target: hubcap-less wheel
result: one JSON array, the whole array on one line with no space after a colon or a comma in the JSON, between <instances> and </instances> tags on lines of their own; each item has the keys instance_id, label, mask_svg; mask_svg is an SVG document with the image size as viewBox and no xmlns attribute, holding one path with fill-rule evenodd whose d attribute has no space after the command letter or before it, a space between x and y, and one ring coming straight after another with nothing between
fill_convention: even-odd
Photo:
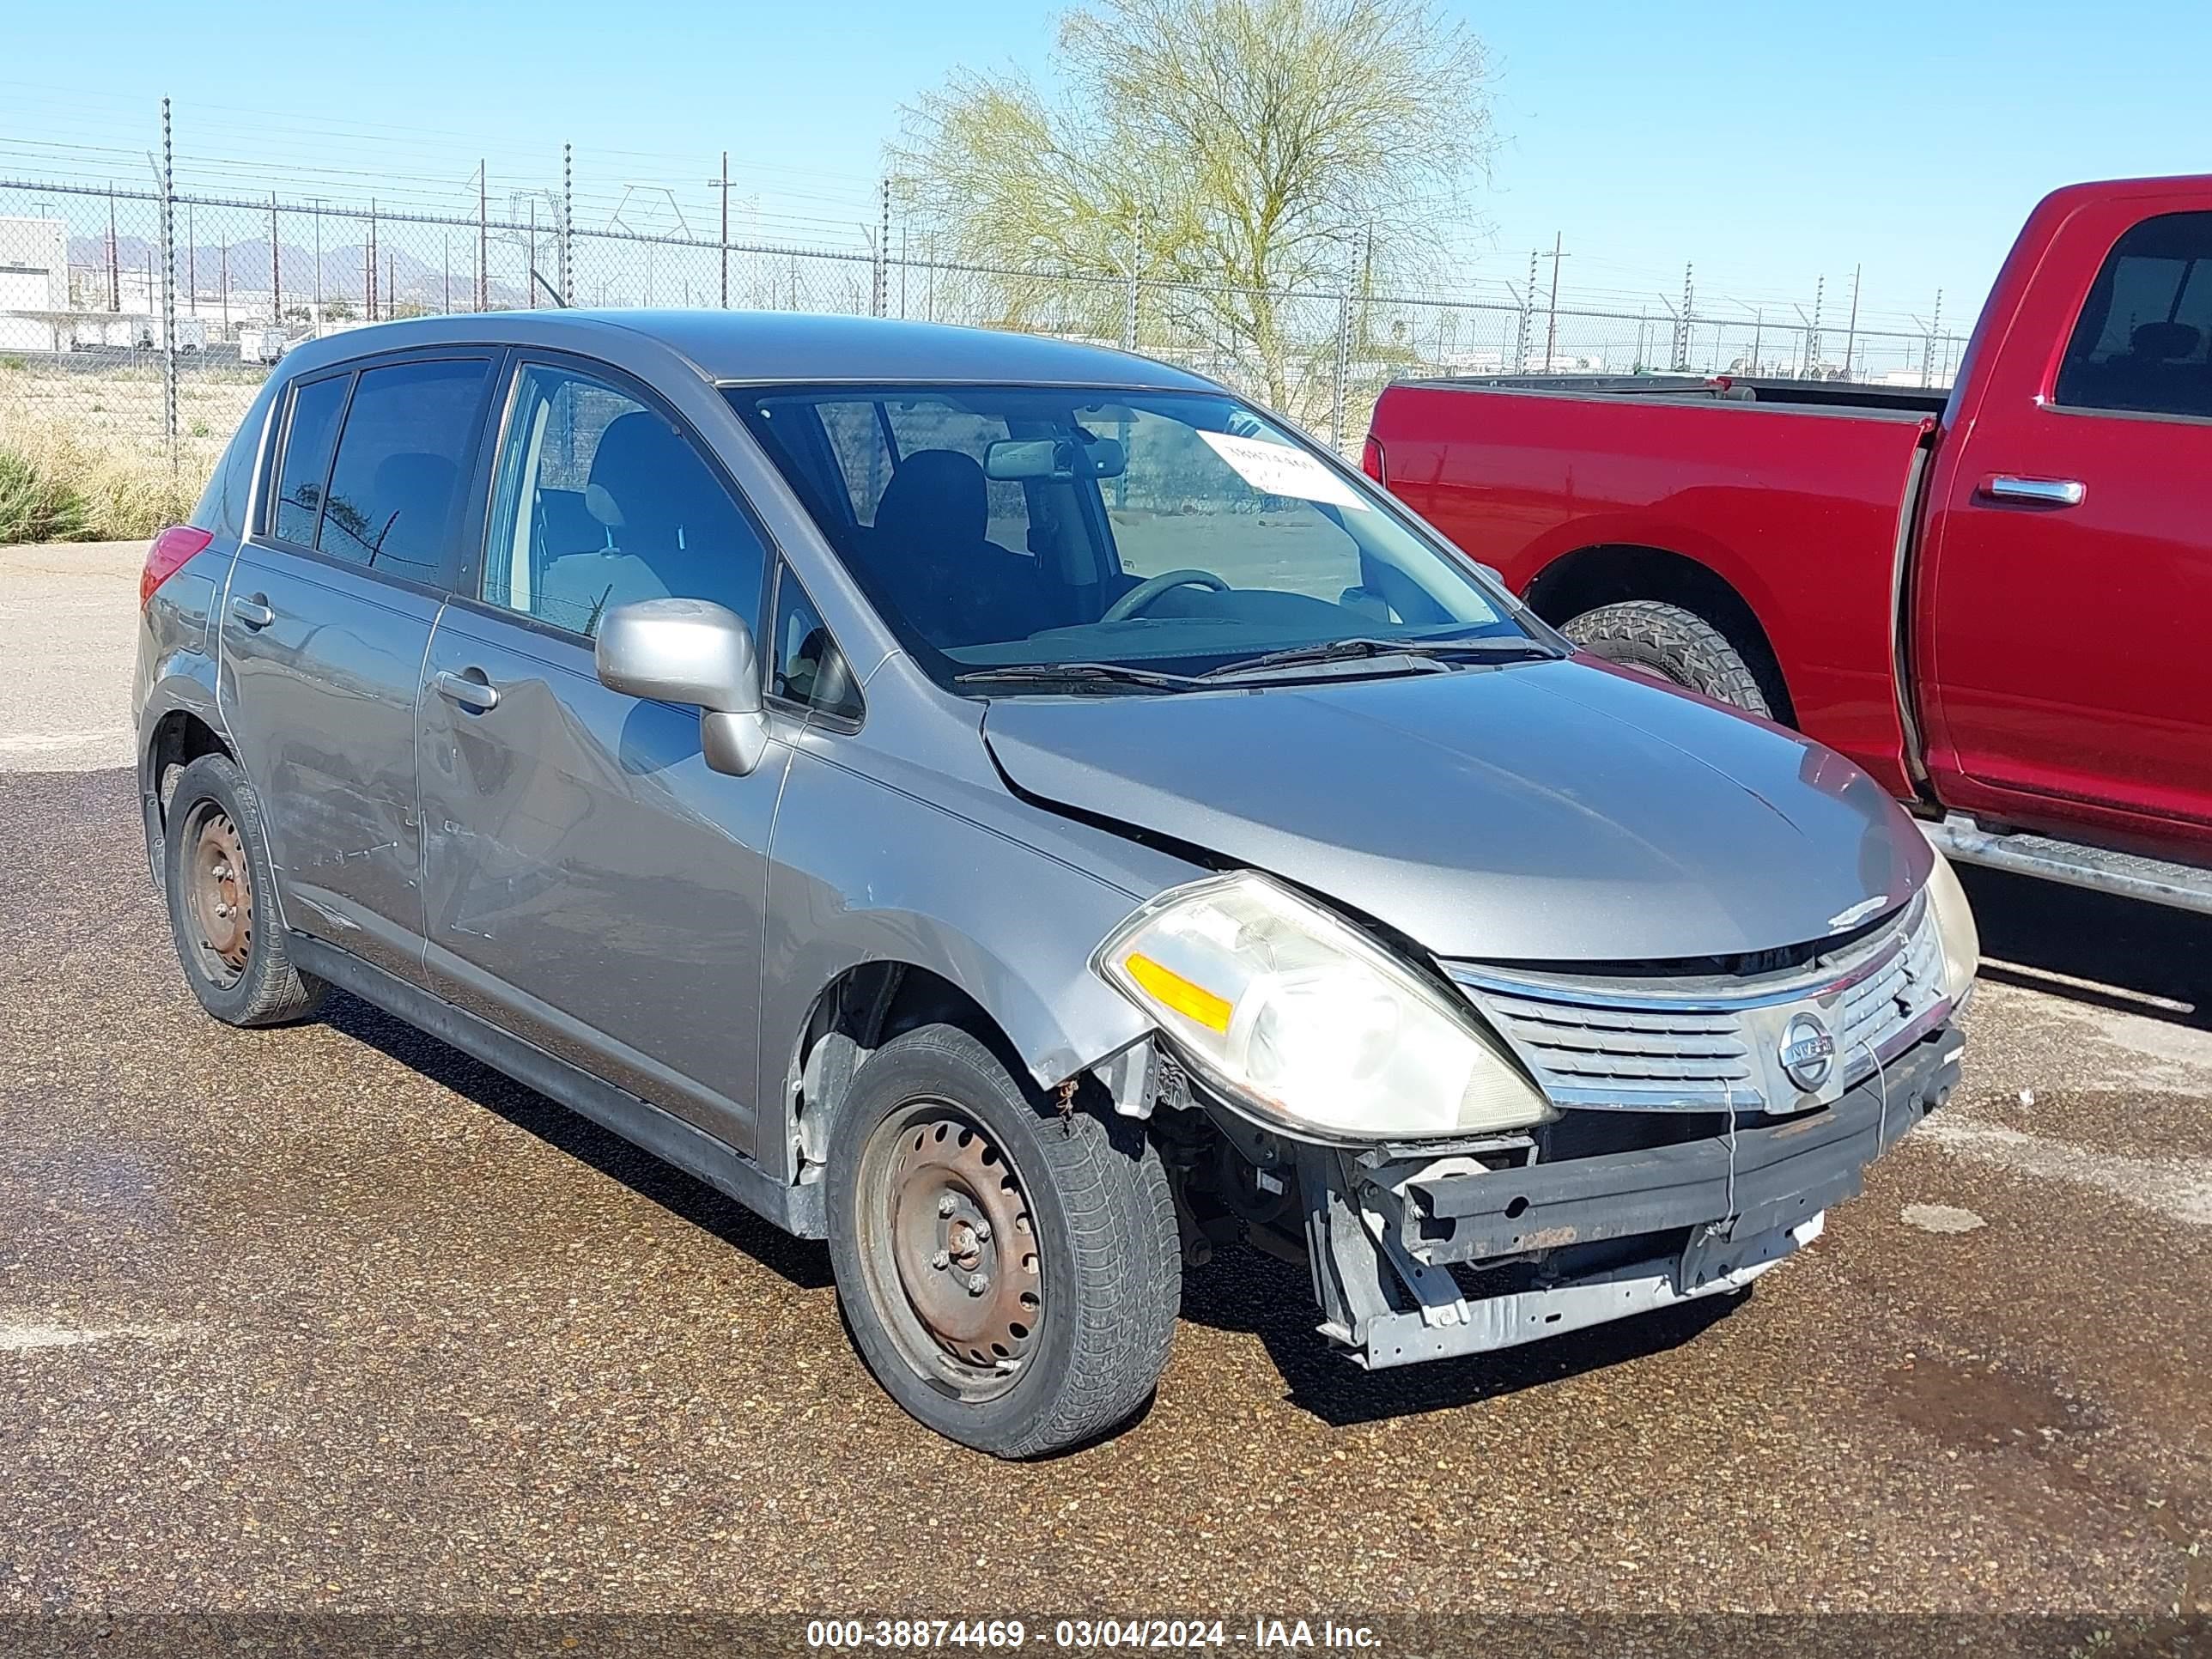
<instances>
[{"instance_id":1,"label":"hubcap-less wheel","mask_svg":"<svg viewBox=\"0 0 2212 1659\"><path fill-rule=\"evenodd\" d=\"M859 1240L873 1300L908 1364L931 1382L969 1401L992 1398L1012 1386L1035 1344L1044 1314L1039 1255L1025 1198L1012 1164L973 1117L947 1102L923 1100L896 1112L879 1127L862 1155Z\"/></svg>"},{"instance_id":2,"label":"hubcap-less wheel","mask_svg":"<svg viewBox=\"0 0 2212 1659\"><path fill-rule=\"evenodd\" d=\"M201 803L183 841L188 852L187 894L203 964L211 981L225 988L236 984L247 969L251 955L252 913L252 886L243 840L233 819L211 800Z\"/></svg>"}]
</instances>

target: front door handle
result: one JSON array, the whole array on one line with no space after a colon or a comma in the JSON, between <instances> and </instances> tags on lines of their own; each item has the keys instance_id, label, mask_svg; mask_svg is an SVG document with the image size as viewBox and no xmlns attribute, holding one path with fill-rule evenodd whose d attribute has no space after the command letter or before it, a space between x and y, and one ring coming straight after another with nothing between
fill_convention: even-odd
<instances>
[{"instance_id":1,"label":"front door handle","mask_svg":"<svg viewBox=\"0 0 2212 1659\"><path fill-rule=\"evenodd\" d=\"M1994 475L1984 481L1983 491L1991 498L2055 507L2079 506L2086 497L2086 485L2079 481L2022 477L2010 475Z\"/></svg>"},{"instance_id":2,"label":"front door handle","mask_svg":"<svg viewBox=\"0 0 2212 1659\"><path fill-rule=\"evenodd\" d=\"M434 684L439 694L453 702L479 713L487 712L495 708L500 699L499 691L480 676L480 671L462 674L441 671L434 676Z\"/></svg>"},{"instance_id":3,"label":"front door handle","mask_svg":"<svg viewBox=\"0 0 2212 1659\"><path fill-rule=\"evenodd\" d=\"M258 629L270 625L276 620L276 613L265 602L265 595L256 593L251 596L233 598L230 607L234 617L248 629Z\"/></svg>"}]
</instances>

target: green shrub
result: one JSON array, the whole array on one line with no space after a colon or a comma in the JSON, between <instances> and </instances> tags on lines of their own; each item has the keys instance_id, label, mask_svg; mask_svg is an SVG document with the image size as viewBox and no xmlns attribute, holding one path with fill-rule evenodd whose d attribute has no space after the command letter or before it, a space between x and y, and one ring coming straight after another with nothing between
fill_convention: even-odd
<instances>
[{"instance_id":1,"label":"green shrub","mask_svg":"<svg viewBox=\"0 0 2212 1659\"><path fill-rule=\"evenodd\" d=\"M29 459L12 450L0 450L0 544L84 539L91 530L88 505L82 495L65 482L42 472Z\"/></svg>"}]
</instances>

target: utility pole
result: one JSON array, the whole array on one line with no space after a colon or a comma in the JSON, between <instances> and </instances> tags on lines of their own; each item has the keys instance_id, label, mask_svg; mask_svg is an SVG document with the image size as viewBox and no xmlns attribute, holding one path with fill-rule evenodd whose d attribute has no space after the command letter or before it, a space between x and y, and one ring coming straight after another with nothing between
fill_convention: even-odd
<instances>
[{"instance_id":1,"label":"utility pole","mask_svg":"<svg viewBox=\"0 0 2212 1659\"><path fill-rule=\"evenodd\" d=\"M118 258L115 198L112 184L108 197L109 213L106 246L106 256L109 282L110 312L119 313L119 274Z\"/></svg>"},{"instance_id":2,"label":"utility pole","mask_svg":"<svg viewBox=\"0 0 2212 1659\"><path fill-rule=\"evenodd\" d=\"M271 293L271 325L277 325L282 323L281 274L278 234L277 204L276 192L272 190L270 210Z\"/></svg>"},{"instance_id":3,"label":"utility pole","mask_svg":"<svg viewBox=\"0 0 2212 1659\"><path fill-rule=\"evenodd\" d=\"M1820 373L1820 325L1825 291L1825 275L1816 279L1815 300L1806 344L1806 371L1808 378L1817 378Z\"/></svg>"},{"instance_id":4,"label":"utility pole","mask_svg":"<svg viewBox=\"0 0 2212 1659\"><path fill-rule=\"evenodd\" d=\"M573 304L572 230L573 227L573 145L563 143L563 174L559 270L561 293L564 307Z\"/></svg>"},{"instance_id":5,"label":"utility pole","mask_svg":"<svg viewBox=\"0 0 2212 1659\"><path fill-rule=\"evenodd\" d=\"M1557 334L1557 305L1561 260L1566 256L1563 252L1563 233L1555 232L1555 246L1550 257L1553 265L1547 315L1547 346L1544 372L1547 375L1554 372Z\"/></svg>"},{"instance_id":6,"label":"utility pole","mask_svg":"<svg viewBox=\"0 0 2212 1659\"><path fill-rule=\"evenodd\" d=\"M1674 372L1684 373L1690 370L1690 349L1694 304L1693 263L1686 261L1681 309L1676 317L1670 366Z\"/></svg>"},{"instance_id":7,"label":"utility pole","mask_svg":"<svg viewBox=\"0 0 2212 1659\"><path fill-rule=\"evenodd\" d=\"M1854 264L1851 298L1843 377L1847 382L1852 379L1856 317L1859 307L1860 290L1863 265Z\"/></svg>"},{"instance_id":8,"label":"utility pole","mask_svg":"<svg viewBox=\"0 0 2212 1659\"><path fill-rule=\"evenodd\" d=\"M376 320L377 283L376 258L378 237L376 200L372 196L369 208L368 238L366 247L365 305L365 320Z\"/></svg>"},{"instance_id":9,"label":"utility pole","mask_svg":"<svg viewBox=\"0 0 2212 1659\"><path fill-rule=\"evenodd\" d=\"M718 190L720 200L720 305L726 310L729 305L729 192L728 155L726 149L721 151L721 164L719 178L708 179L708 187Z\"/></svg>"},{"instance_id":10,"label":"utility pole","mask_svg":"<svg viewBox=\"0 0 2212 1659\"><path fill-rule=\"evenodd\" d=\"M485 161L480 157L478 202L479 213L477 261L477 310L480 313L489 310L488 258L489 245L488 220L488 173Z\"/></svg>"},{"instance_id":11,"label":"utility pole","mask_svg":"<svg viewBox=\"0 0 2212 1659\"><path fill-rule=\"evenodd\" d=\"M192 204L187 203L186 207L187 227L185 238L187 245L189 304L191 313L197 317L198 313L196 229Z\"/></svg>"}]
</instances>

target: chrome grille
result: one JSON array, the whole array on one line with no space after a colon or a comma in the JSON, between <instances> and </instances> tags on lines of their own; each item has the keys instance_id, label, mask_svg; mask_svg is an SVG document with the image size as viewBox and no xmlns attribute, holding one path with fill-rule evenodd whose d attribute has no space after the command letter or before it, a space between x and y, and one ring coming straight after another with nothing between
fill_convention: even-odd
<instances>
[{"instance_id":1,"label":"chrome grille","mask_svg":"<svg viewBox=\"0 0 2212 1659\"><path fill-rule=\"evenodd\" d=\"M1918 899L1894 920L1828 957L1778 974L1698 976L1680 981L1447 963L1447 970L1554 1103L1563 1106L1638 1110L1735 1109L1794 1111L1834 1098L1917 1037L1944 1009L1941 946L1931 908ZM1836 1039L1837 1065L1819 1091L1803 1091L1783 1072L1778 1054L1784 1030L1801 1012L1816 1014Z\"/></svg>"},{"instance_id":2,"label":"chrome grille","mask_svg":"<svg viewBox=\"0 0 2212 1659\"><path fill-rule=\"evenodd\" d=\"M1856 1082L1887 1058L1896 1039L1942 999L1942 948L1931 913L1908 937L1904 947L1875 972L1844 989L1834 1021L1838 1053L1848 1081Z\"/></svg>"},{"instance_id":3,"label":"chrome grille","mask_svg":"<svg viewBox=\"0 0 2212 1659\"><path fill-rule=\"evenodd\" d=\"M1493 994L1480 1000L1501 1033L1548 1081L1564 1088L1613 1090L1669 1085L1706 1091L1735 1091L1747 1107L1759 1103L1750 1051L1738 1016L1723 1012L1636 1011L1586 1006Z\"/></svg>"}]
</instances>

